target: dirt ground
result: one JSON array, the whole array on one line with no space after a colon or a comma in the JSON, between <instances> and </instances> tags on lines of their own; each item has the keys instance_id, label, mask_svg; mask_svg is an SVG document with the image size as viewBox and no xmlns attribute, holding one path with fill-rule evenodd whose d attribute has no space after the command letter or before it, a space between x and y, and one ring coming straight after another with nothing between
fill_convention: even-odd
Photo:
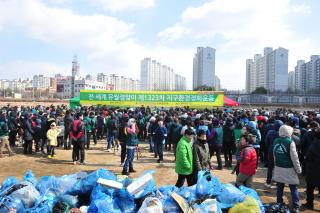
<instances>
[{"instance_id":1,"label":"dirt ground","mask_svg":"<svg viewBox=\"0 0 320 213\"><path fill-rule=\"evenodd\" d=\"M16 156L0 158L0 183L8 176L15 176L18 178L22 178L26 170L31 169L38 179L41 176L53 175L57 176L74 173L81 171L95 170L101 168L107 169L117 174L121 174L122 168L120 165L120 152L116 153L109 153L105 151L106 145L105 141L99 141L97 145L92 145L90 150L86 150L86 159L87 165L73 165L71 159L72 150L63 150L57 147L57 157L53 159L42 158L40 154L28 156L22 155L22 148L18 147L13 150L18 154ZM158 186L163 185L175 185L177 178L175 171L174 157L172 153L166 150L164 164L158 164L154 158L152 153L148 153L148 146L145 142L140 144L142 157L138 160L135 159L134 166L138 173L133 173L132 177L136 177L144 171L149 169L153 169L156 171L155 176L156 183ZM272 203L276 201L275 185L271 190L266 190L263 185L265 181L266 173L266 168L259 167L258 171L254 178L254 189L256 189L260 196L263 203ZM232 169L224 169L222 170L212 170L213 174L218 177L222 183L234 183L235 179L235 175L230 174ZM299 188L300 196L300 203L305 203L305 182L301 178L301 183ZM290 191L286 186L284 197L285 202L288 203L288 197L291 201ZM320 198L316 195L315 204L316 212L320 212ZM214 165L216 165L216 159L214 156L212 159ZM301 211L304 212L313 212L311 211ZM318 191L316 193L318 196Z\"/></svg>"}]
</instances>

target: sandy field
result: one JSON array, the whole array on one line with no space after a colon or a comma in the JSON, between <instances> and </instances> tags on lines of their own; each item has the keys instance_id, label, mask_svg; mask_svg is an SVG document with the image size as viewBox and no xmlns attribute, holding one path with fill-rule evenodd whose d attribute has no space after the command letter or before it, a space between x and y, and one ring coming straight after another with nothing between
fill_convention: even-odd
<instances>
[{"instance_id":1,"label":"sandy field","mask_svg":"<svg viewBox=\"0 0 320 213\"><path fill-rule=\"evenodd\" d=\"M120 153L109 153L105 151L106 145L105 141L99 141L97 145L92 145L91 149L86 151L86 159L87 165L73 165L71 159L72 150L63 150L59 148L56 149L57 157L53 159L42 158L40 154L28 156L22 155L22 148L18 147L13 150L18 154L12 157L5 157L0 160L0 183L8 176L15 176L18 178L22 178L27 169L31 169L37 177L48 175L57 175L55 176L74 173L81 171L88 171L103 168L107 169L117 174L121 174L122 168L120 165ZM156 171L155 176L156 183L158 186L163 185L175 185L177 178L174 168L175 168L173 153L166 151L164 157L165 159L163 164L158 164L154 158L153 154L148 152L148 145L144 143L140 144L142 157L139 160L135 159L134 166L138 173L133 173L132 177L136 177L144 171L148 169L153 169ZM266 168L259 167L258 171L254 178L254 187L260 195L263 203L272 203L276 201L275 185L271 190L266 190L263 185L265 181L266 173ZM224 169L222 170L212 170L213 174L218 177L222 183L234 183L235 179L235 175L230 174L232 169ZM301 203L305 203L305 183L303 179L301 179L301 184L299 188ZM290 192L288 187L286 187L284 197L285 202L288 203L288 198L291 200ZM312 211L315 212L320 212L320 199L317 195L315 201L315 206L318 211ZM212 159L214 165L216 165L215 155ZM301 211L304 212L312 212L310 211Z\"/></svg>"}]
</instances>

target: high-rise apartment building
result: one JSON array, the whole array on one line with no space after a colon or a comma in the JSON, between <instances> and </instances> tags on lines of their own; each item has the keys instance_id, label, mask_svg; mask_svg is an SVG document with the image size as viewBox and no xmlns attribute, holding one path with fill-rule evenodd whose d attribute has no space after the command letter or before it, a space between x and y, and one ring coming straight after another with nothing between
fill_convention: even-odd
<instances>
[{"instance_id":1,"label":"high-rise apartment building","mask_svg":"<svg viewBox=\"0 0 320 213\"><path fill-rule=\"evenodd\" d=\"M249 93L253 91L258 87L263 87L270 91L284 91L288 89L288 50L284 48L278 47L280 48L274 50L270 47L264 48L264 52L263 56L256 54L253 61L251 59L247 59L246 64L246 91Z\"/></svg>"},{"instance_id":2,"label":"high-rise apartment building","mask_svg":"<svg viewBox=\"0 0 320 213\"><path fill-rule=\"evenodd\" d=\"M166 91L175 90L176 88L176 82L179 82L180 85L185 85L185 82L181 82L186 80L182 77L183 78L176 79L177 76L172 68L166 65L163 65L159 62L150 58L146 58L141 61L141 70L140 75L141 87L140 85L141 90L150 91ZM179 86L178 88L184 88L180 86Z\"/></svg>"},{"instance_id":3,"label":"high-rise apartment building","mask_svg":"<svg viewBox=\"0 0 320 213\"><path fill-rule=\"evenodd\" d=\"M193 89L194 89L200 86L204 86L215 87L215 49L210 47L197 47L197 52L194 57L193 62Z\"/></svg>"}]
</instances>

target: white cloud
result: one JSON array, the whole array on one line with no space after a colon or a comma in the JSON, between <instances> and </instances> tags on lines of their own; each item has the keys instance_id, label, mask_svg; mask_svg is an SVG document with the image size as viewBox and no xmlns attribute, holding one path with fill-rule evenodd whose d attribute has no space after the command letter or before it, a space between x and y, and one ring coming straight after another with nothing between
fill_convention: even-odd
<instances>
[{"instance_id":1,"label":"white cloud","mask_svg":"<svg viewBox=\"0 0 320 213\"><path fill-rule=\"evenodd\" d=\"M178 41L183 41L184 39L205 40L212 39L219 35L224 41L215 46L217 50L216 55L216 74L221 78L223 86L230 89L244 88L245 80L245 58L252 58L255 53L262 53L264 47L269 46L276 48L280 46L289 49L289 61L290 59L289 69L292 69L297 59L304 53L312 54L313 49L315 51L314 44L307 38L298 38L296 33L291 30L286 18L290 13L309 14L310 8L306 5L292 5L289 0L266 0L262 1L250 0L215 0L197 7L190 7L185 10L180 17L180 21L158 33L158 37L164 44L171 45ZM208 44L205 46L214 46Z\"/></svg>"},{"instance_id":2,"label":"white cloud","mask_svg":"<svg viewBox=\"0 0 320 213\"><path fill-rule=\"evenodd\" d=\"M131 10L129 11L145 9L153 7L155 3L155 0L91 0L89 1L94 2L99 5L105 10L113 12L119 12L126 11Z\"/></svg>"},{"instance_id":3,"label":"white cloud","mask_svg":"<svg viewBox=\"0 0 320 213\"><path fill-rule=\"evenodd\" d=\"M38 61L27 61L17 60L19 61L15 61L8 63L4 64L0 64L0 79L27 78L32 78L34 74L35 75L39 75L54 76L55 74L62 73L70 72L70 65L60 66L61 65L51 64L46 62Z\"/></svg>"}]
</instances>

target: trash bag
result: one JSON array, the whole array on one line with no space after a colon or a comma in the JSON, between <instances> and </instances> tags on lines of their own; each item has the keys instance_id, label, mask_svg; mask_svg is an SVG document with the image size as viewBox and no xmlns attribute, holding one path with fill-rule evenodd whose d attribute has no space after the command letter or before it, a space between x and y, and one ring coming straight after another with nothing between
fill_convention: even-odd
<instances>
[{"instance_id":1,"label":"trash bag","mask_svg":"<svg viewBox=\"0 0 320 213\"><path fill-rule=\"evenodd\" d=\"M196 186L196 194L199 198L200 197L208 195L215 196L221 193L222 191L222 185L220 181L208 171L199 171L198 174L198 178Z\"/></svg>"},{"instance_id":2,"label":"trash bag","mask_svg":"<svg viewBox=\"0 0 320 213\"><path fill-rule=\"evenodd\" d=\"M100 196L98 199L92 200L88 209L88 212L92 213L105 212L121 213L120 207L118 205L111 196L105 194L101 192L100 191Z\"/></svg>"},{"instance_id":3,"label":"trash bag","mask_svg":"<svg viewBox=\"0 0 320 213\"><path fill-rule=\"evenodd\" d=\"M121 210L121 212L125 213L136 212L136 204L134 198L128 193L126 189L121 189L118 197L115 198L115 201Z\"/></svg>"},{"instance_id":4,"label":"trash bag","mask_svg":"<svg viewBox=\"0 0 320 213\"><path fill-rule=\"evenodd\" d=\"M11 193L10 196L14 198L19 199L23 202L25 208L30 208L34 206L36 200L39 199L40 195L40 194L38 191L31 183L27 182L23 182L20 184L25 186Z\"/></svg>"},{"instance_id":5,"label":"trash bag","mask_svg":"<svg viewBox=\"0 0 320 213\"><path fill-rule=\"evenodd\" d=\"M192 185L194 186L190 186L188 187L182 186L177 193L177 194L181 196L189 203L193 202L193 201L197 200L196 191L196 185Z\"/></svg>"},{"instance_id":6,"label":"trash bag","mask_svg":"<svg viewBox=\"0 0 320 213\"><path fill-rule=\"evenodd\" d=\"M111 180L116 180L116 176L111 172L105 169L100 169L96 171L89 174L84 178L76 182L73 186L69 191L68 193L72 195L90 195L93 189L97 184L97 180L100 178Z\"/></svg>"},{"instance_id":7,"label":"trash bag","mask_svg":"<svg viewBox=\"0 0 320 213\"><path fill-rule=\"evenodd\" d=\"M57 213L68 213L70 209L69 205L61 201L57 201L59 202L56 202L52 210L52 212Z\"/></svg>"},{"instance_id":8,"label":"trash bag","mask_svg":"<svg viewBox=\"0 0 320 213\"><path fill-rule=\"evenodd\" d=\"M257 201L252 197L250 196L246 196L244 201L240 203L235 204L229 211L228 213L259 213L261 212Z\"/></svg>"},{"instance_id":9,"label":"trash bag","mask_svg":"<svg viewBox=\"0 0 320 213\"><path fill-rule=\"evenodd\" d=\"M27 209L27 212L38 213L51 213L51 211L57 201L56 196L53 192L49 190L46 194L42 195L35 203L34 207Z\"/></svg>"},{"instance_id":10,"label":"trash bag","mask_svg":"<svg viewBox=\"0 0 320 213\"><path fill-rule=\"evenodd\" d=\"M266 213L279 213L277 212L286 213L290 213L289 207L286 204L282 203L276 203L272 205L271 205L267 208L265 210Z\"/></svg>"},{"instance_id":11,"label":"trash bag","mask_svg":"<svg viewBox=\"0 0 320 213\"><path fill-rule=\"evenodd\" d=\"M245 198L245 194L238 189L238 188L231 184L225 184L222 186L222 190L221 192L217 197L217 201L221 202L220 203L220 207L223 208L223 209L232 207L235 204L241 202L243 202Z\"/></svg>"},{"instance_id":12,"label":"trash bag","mask_svg":"<svg viewBox=\"0 0 320 213\"><path fill-rule=\"evenodd\" d=\"M38 184L37 183L37 180L31 170L27 170L23 178L23 180L31 183L34 185Z\"/></svg>"},{"instance_id":13,"label":"trash bag","mask_svg":"<svg viewBox=\"0 0 320 213\"><path fill-rule=\"evenodd\" d=\"M212 213L222 213L221 209L220 209L216 200L217 199L208 199L199 204L195 204L193 205L194 213L201 213L205 212Z\"/></svg>"},{"instance_id":14,"label":"trash bag","mask_svg":"<svg viewBox=\"0 0 320 213\"><path fill-rule=\"evenodd\" d=\"M18 180L13 176L6 178L3 182L1 187L0 188L0 199L3 196L5 196L5 193L3 193L6 189L16 184L18 184Z\"/></svg>"},{"instance_id":15,"label":"trash bag","mask_svg":"<svg viewBox=\"0 0 320 213\"><path fill-rule=\"evenodd\" d=\"M177 204L171 196L172 193L174 192L178 192L179 190L179 188L178 187L169 185L170 186L162 186L158 188L156 195L159 200L162 201L163 211L165 213L173 212L171 213L181 212L179 205Z\"/></svg>"},{"instance_id":16,"label":"trash bag","mask_svg":"<svg viewBox=\"0 0 320 213\"><path fill-rule=\"evenodd\" d=\"M86 172L81 172L77 173L69 175L65 175L58 178L58 180L57 180L59 184L61 189L61 193L64 194L68 194L69 191L72 190L72 189L76 183L86 177L87 177L88 173Z\"/></svg>"},{"instance_id":17,"label":"trash bag","mask_svg":"<svg viewBox=\"0 0 320 213\"><path fill-rule=\"evenodd\" d=\"M0 213L6 213L10 211L10 209L14 209L16 212L17 213L24 213L25 211L24 205L23 204L21 200L16 198L13 198L9 196L4 196L0 201Z\"/></svg>"},{"instance_id":18,"label":"trash bag","mask_svg":"<svg viewBox=\"0 0 320 213\"><path fill-rule=\"evenodd\" d=\"M45 176L41 177L39 181L38 181L36 185L36 189L40 192L41 195L44 195L51 191L53 193L57 195L58 194L61 192L61 187L60 187L58 179L54 176Z\"/></svg>"},{"instance_id":19,"label":"trash bag","mask_svg":"<svg viewBox=\"0 0 320 213\"><path fill-rule=\"evenodd\" d=\"M58 199L64 203L68 204L71 207L69 208L74 208L78 207L78 203L79 201L77 196L69 195L60 195Z\"/></svg>"},{"instance_id":20,"label":"trash bag","mask_svg":"<svg viewBox=\"0 0 320 213\"><path fill-rule=\"evenodd\" d=\"M257 202L259 206L261 213L264 213L265 211L264 205L262 203L257 192L254 189L246 187L242 185L242 186L239 187L240 191L241 191L246 195L253 197Z\"/></svg>"},{"instance_id":21,"label":"trash bag","mask_svg":"<svg viewBox=\"0 0 320 213\"><path fill-rule=\"evenodd\" d=\"M142 205L139 210L138 213L163 213L163 207L161 202L158 198L154 197L148 197L143 201Z\"/></svg>"}]
</instances>

